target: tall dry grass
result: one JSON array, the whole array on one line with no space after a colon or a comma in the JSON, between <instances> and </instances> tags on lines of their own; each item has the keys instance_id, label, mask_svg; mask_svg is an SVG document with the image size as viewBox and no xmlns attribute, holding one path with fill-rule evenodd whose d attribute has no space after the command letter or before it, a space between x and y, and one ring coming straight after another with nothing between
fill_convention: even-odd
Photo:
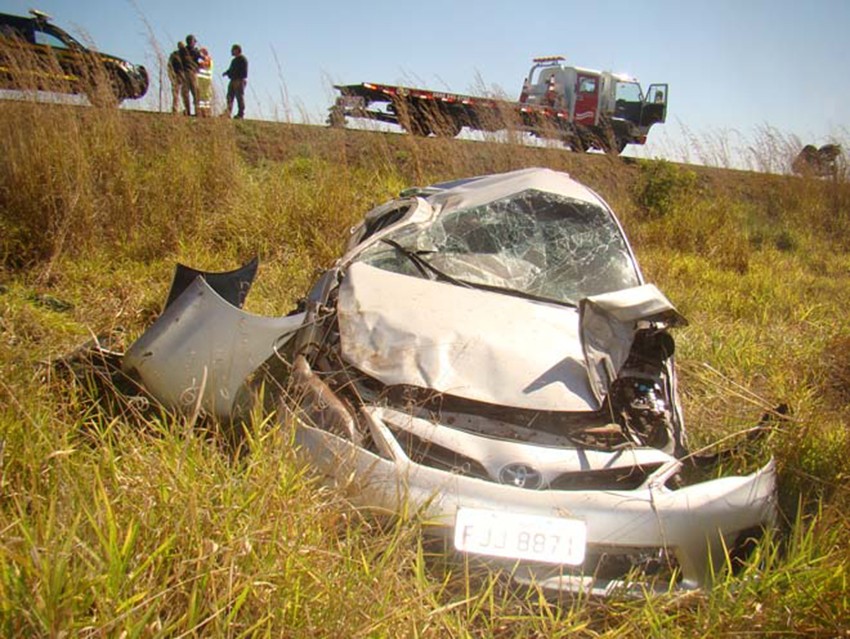
<instances>
[{"instance_id":1,"label":"tall dry grass","mask_svg":"<svg viewBox=\"0 0 850 639\"><path fill-rule=\"evenodd\" d=\"M837 127L823 138L802 140L798 135L784 132L768 124L757 125L748 130L723 128L695 131L680 120L673 118L662 127L656 127L652 131L646 148L632 147L629 154L642 158L663 158L673 161L710 167L752 171L782 175L794 175L793 163L806 144L820 147L825 144L835 144L841 146L844 151L835 164L835 176L838 181L846 181L848 177L847 153L850 149L850 133L846 127Z\"/></svg>"}]
</instances>

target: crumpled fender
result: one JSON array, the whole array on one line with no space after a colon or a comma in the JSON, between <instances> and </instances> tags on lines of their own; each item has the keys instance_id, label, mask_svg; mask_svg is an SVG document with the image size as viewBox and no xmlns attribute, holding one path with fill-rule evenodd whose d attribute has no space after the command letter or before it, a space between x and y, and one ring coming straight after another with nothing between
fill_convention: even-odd
<instances>
[{"instance_id":1,"label":"crumpled fender","mask_svg":"<svg viewBox=\"0 0 850 639\"><path fill-rule=\"evenodd\" d=\"M192 284L197 277L203 277L214 290L223 298L237 308L242 308L248 293L255 278L259 263L258 257L254 257L253 259L241 267L231 271L221 272L206 272L178 263L175 269L167 299L165 305L165 309L169 306Z\"/></svg>"},{"instance_id":2,"label":"crumpled fender","mask_svg":"<svg viewBox=\"0 0 850 639\"><path fill-rule=\"evenodd\" d=\"M579 304L580 337L592 391L601 405L609 390L629 355L639 322L654 322L663 324L668 327L687 326L687 321L657 287L651 284L639 286L585 298Z\"/></svg>"},{"instance_id":3,"label":"crumpled fender","mask_svg":"<svg viewBox=\"0 0 850 639\"><path fill-rule=\"evenodd\" d=\"M220 296L204 278L199 276L167 306L163 313L127 351L122 362L122 371L138 380L150 394L167 408L190 414L199 409L223 421L231 420L242 408L245 382L303 323L305 314L301 313L283 317L263 317L244 312Z\"/></svg>"}]
</instances>

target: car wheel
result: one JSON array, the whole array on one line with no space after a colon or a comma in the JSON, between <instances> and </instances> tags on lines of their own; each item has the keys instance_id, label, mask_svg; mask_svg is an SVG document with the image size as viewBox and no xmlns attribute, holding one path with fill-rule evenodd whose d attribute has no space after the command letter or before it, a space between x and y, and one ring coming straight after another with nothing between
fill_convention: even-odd
<instances>
[{"instance_id":1,"label":"car wheel","mask_svg":"<svg viewBox=\"0 0 850 639\"><path fill-rule=\"evenodd\" d=\"M123 99L125 93L123 79L108 72L96 72L91 74L84 91L92 106L100 108L115 108L119 106Z\"/></svg>"},{"instance_id":2,"label":"car wheel","mask_svg":"<svg viewBox=\"0 0 850 639\"><path fill-rule=\"evenodd\" d=\"M86 95L91 105L98 108L117 108L120 104L122 100L116 94L111 87L99 85L86 89Z\"/></svg>"}]
</instances>

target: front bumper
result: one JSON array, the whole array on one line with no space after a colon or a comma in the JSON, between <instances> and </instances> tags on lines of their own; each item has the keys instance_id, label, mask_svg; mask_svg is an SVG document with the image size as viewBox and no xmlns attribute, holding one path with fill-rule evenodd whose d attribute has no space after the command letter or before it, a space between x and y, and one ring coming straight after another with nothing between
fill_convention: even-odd
<instances>
[{"instance_id":1,"label":"front bumper","mask_svg":"<svg viewBox=\"0 0 850 639\"><path fill-rule=\"evenodd\" d=\"M617 588L640 589L649 586L650 565L661 575L673 574L676 588L691 589L706 586L715 570L721 568L728 552L745 532L772 525L775 518L775 469L772 461L753 474L712 480L673 490L664 484L679 468L676 460L655 471L639 488L632 490L529 490L417 464L406 456L388 427L379 419L380 409L362 408L362 414L380 454L361 448L347 439L296 420L296 442L312 464L324 474L346 484L355 502L366 507L395 512L417 511L445 537L451 540L459 507L577 519L586 523L587 545L585 562L578 566L555 566L502 558L484 558L487 564L509 570L519 582L534 583L553 590L609 594ZM670 584L662 576L657 587L667 588ZM642 570L645 577L635 577Z\"/></svg>"}]
</instances>

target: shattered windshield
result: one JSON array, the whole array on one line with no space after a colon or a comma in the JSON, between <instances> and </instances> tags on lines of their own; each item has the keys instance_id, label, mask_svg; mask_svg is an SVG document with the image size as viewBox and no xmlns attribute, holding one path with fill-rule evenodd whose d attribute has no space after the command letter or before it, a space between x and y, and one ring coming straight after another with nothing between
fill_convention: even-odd
<instances>
[{"instance_id":1,"label":"shattered windshield","mask_svg":"<svg viewBox=\"0 0 850 639\"><path fill-rule=\"evenodd\" d=\"M620 230L609 211L599 205L539 190L529 189L480 206L447 212L427 225L406 225L365 250L359 260L379 268L413 276L460 282L574 304L585 297L639 285L637 272Z\"/></svg>"}]
</instances>

